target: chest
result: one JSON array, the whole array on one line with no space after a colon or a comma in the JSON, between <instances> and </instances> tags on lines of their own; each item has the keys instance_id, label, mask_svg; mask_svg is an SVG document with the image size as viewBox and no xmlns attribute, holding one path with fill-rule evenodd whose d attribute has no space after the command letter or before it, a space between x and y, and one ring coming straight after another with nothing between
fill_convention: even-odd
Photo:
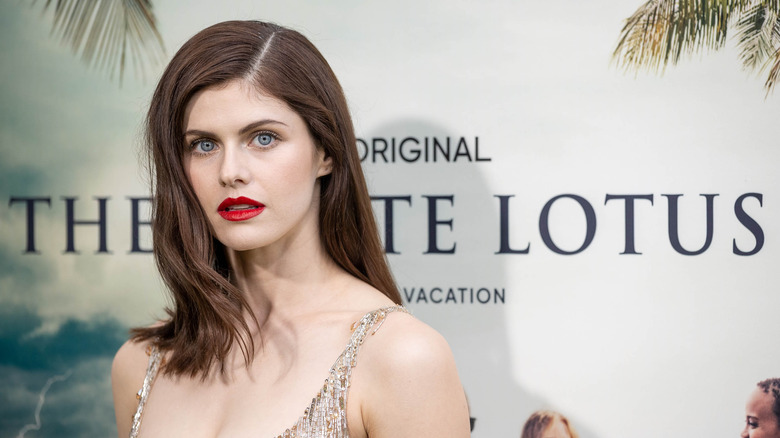
<instances>
[{"instance_id":1,"label":"chest","mask_svg":"<svg viewBox=\"0 0 780 438\"><path fill-rule=\"evenodd\" d=\"M160 374L156 378L144 409L141 436L146 437L273 437L282 436L288 430L328 432L323 435L298 434L294 436L358 437L365 434L359 430L361 425L360 408L353 390L352 370L348 358L343 355L334 363L332 355L326 355L318 350L297 352L294 360L284 360L273 354L257 360L250 368L231 373L228 377L215 377L203 381L199 379L175 378ZM356 432L347 434L347 424Z\"/></svg>"}]
</instances>

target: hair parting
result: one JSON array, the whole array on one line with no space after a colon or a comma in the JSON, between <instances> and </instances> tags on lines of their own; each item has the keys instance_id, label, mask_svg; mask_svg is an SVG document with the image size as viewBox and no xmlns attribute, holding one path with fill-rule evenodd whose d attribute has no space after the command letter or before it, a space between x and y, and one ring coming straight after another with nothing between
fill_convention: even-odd
<instances>
[{"instance_id":1,"label":"hair parting","mask_svg":"<svg viewBox=\"0 0 780 438\"><path fill-rule=\"evenodd\" d=\"M268 37L259 53L256 58L252 63L252 65L244 79L251 82L254 75L258 72L267 53L276 35L276 31Z\"/></svg>"}]
</instances>

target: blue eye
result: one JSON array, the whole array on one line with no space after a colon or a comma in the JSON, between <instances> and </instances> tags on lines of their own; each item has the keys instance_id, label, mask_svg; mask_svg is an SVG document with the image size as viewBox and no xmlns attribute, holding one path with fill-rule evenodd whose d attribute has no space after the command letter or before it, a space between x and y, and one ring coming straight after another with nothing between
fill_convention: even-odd
<instances>
[{"instance_id":1,"label":"blue eye","mask_svg":"<svg viewBox=\"0 0 780 438\"><path fill-rule=\"evenodd\" d=\"M263 147L268 146L275 140L275 136L269 133L261 133L257 135L256 135L254 139L256 143Z\"/></svg>"},{"instance_id":2,"label":"blue eye","mask_svg":"<svg viewBox=\"0 0 780 438\"><path fill-rule=\"evenodd\" d=\"M193 142L192 147L198 152L204 153L213 151L216 147L216 145L213 141L209 140L200 140Z\"/></svg>"}]
</instances>

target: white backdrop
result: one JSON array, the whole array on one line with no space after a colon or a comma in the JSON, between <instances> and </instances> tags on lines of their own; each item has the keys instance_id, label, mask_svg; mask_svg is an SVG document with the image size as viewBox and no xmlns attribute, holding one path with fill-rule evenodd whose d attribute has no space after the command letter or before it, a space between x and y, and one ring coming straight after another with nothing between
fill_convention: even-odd
<instances>
[{"instance_id":1,"label":"white backdrop","mask_svg":"<svg viewBox=\"0 0 780 438\"><path fill-rule=\"evenodd\" d=\"M716 437L736 437L743 426L745 398L758 380L779 375L780 353L776 346L780 215L778 207L778 96L763 99L762 79L741 71L734 47L689 59L660 77L648 74L624 75L609 64L624 19L640 5L640 1L554 2L486 1L275 3L237 1L154 2L158 24L170 54L199 29L225 19L265 19L292 27L308 36L331 63L348 95L358 135L369 147L365 168L372 195L405 197L393 203L393 253L388 257L414 315L441 331L452 345L476 423L473 437L518 437L525 418L536 409L553 408L566 414L584 438L656 437L671 434ZM98 316L123 328L150 322L165 302L149 255L130 254L130 200L147 194L136 159L140 123L154 84L129 78L121 87L84 67L47 35L49 24L34 7L3 5L4 53L15 62L3 64L3 196L50 196L51 207L39 204L36 217L37 254L24 254L25 210L21 203L7 206L0 217L3 256L14 270L3 271L1 303L29 310L41 321L21 338L62 333L67 321L92 321ZM76 216L87 219L97 216L96 196L108 197L108 244L112 254L95 254L97 231L86 226L77 230L78 255L65 254L64 196L78 196ZM443 143L450 137L456 161L403 161L398 148L395 162L385 162L370 146L410 137ZM3 412L4 418L31 416L38 392L50 374L24 362L5 359L3 371L29 383L11 385L19 410ZM679 236L682 247L694 251L705 245L705 196L714 193L711 246L700 255L683 255L673 249L669 235L669 195L679 195ZM539 232L542 215L554 245L570 253L584 244L588 218L572 197L558 199L544 215L545 203L560 195L577 195L593 209L594 240L578 254L564 255L551 251ZM635 200L635 254L625 254L625 203L619 199L605 202L607 195L652 195L653 201ZM52 385L52 403L65 402L86 366L77 361L68 380ZM110 355L103 355L88 368L101 379L88 390L106 393ZM508 246L525 254L501 254L501 201L505 205ZM752 232L738 219L734 203L745 193L757 193L740 204L754 223ZM764 234L763 247L750 257L733 254L733 245L746 252L756 247L756 228ZM375 201L378 223L387 228L383 202ZM430 252L433 229L436 248L453 254Z\"/></svg>"}]
</instances>

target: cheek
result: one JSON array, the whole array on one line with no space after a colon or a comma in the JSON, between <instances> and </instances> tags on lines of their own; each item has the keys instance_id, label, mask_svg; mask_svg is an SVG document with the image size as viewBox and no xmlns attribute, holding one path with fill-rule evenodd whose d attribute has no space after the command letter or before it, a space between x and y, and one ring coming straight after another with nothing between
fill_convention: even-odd
<instances>
[{"instance_id":1,"label":"cheek","mask_svg":"<svg viewBox=\"0 0 780 438\"><path fill-rule=\"evenodd\" d=\"M270 184L266 186L269 190L270 200L272 201L277 211L283 214L291 220L296 221L301 217L318 208L319 194L317 179L311 173L311 169L307 166L298 166L293 167L286 167L275 174L274 193L270 192L271 188Z\"/></svg>"},{"instance_id":2,"label":"cheek","mask_svg":"<svg viewBox=\"0 0 780 438\"><path fill-rule=\"evenodd\" d=\"M191 161L185 158L182 162L184 173L187 179L187 181L193 189L194 191L196 187L196 183L193 179L192 168Z\"/></svg>"},{"instance_id":3,"label":"cheek","mask_svg":"<svg viewBox=\"0 0 780 438\"><path fill-rule=\"evenodd\" d=\"M314 181L299 174L295 175L290 175L286 178L280 179L281 183L277 192L273 199L277 202L282 202L277 207L283 206L290 214L301 214L310 209L314 200L313 195L313 188L315 181Z\"/></svg>"},{"instance_id":4,"label":"cheek","mask_svg":"<svg viewBox=\"0 0 780 438\"><path fill-rule=\"evenodd\" d=\"M297 197L304 196L308 197L317 181L317 171L304 160L294 160L289 162L284 166L280 166L274 178L276 183L280 184L280 188L291 195Z\"/></svg>"},{"instance_id":5,"label":"cheek","mask_svg":"<svg viewBox=\"0 0 780 438\"><path fill-rule=\"evenodd\" d=\"M185 159L183 165L184 163L184 171L187 178L188 183L192 188L197 198L202 205L203 202L203 198L205 194L205 186L202 176L202 172L192 165L189 161Z\"/></svg>"}]
</instances>

